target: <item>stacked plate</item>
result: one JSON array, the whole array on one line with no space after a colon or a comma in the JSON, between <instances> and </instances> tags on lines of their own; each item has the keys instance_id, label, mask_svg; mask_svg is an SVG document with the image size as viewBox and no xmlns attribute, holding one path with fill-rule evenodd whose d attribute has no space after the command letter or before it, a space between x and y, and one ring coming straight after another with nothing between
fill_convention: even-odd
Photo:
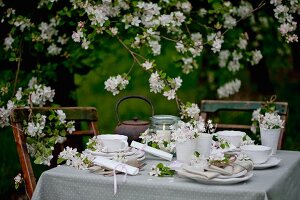
<instances>
[{"instance_id":1,"label":"stacked plate","mask_svg":"<svg viewBox=\"0 0 300 200\"><path fill-rule=\"evenodd\" d=\"M243 170L237 173L228 175L220 174L216 176L215 172L208 171L204 172L203 171L203 170L198 169L195 167L184 165L181 170L177 170L178 175L184 178L188 178L204 184L216 184L220 185L233 184L241 182L248 180L253 176L253 172L251 171Z\"/></svg>"},{"instance_id":2,"label":"stacked plate","mask_svg":"<svg viewBox=\"0 0 300 200\"><path fill-rule=\"evenodd\" d=\"M130 158L137 158L138 161L141 161L145 159L145 152L131 147L129 147L123 151L117 152L108 152L94 151L90 151L92 155L97 156L101 156L110 159L112 159L117 156L124 156L129 159Z\"/></svg>"}]
</instances>

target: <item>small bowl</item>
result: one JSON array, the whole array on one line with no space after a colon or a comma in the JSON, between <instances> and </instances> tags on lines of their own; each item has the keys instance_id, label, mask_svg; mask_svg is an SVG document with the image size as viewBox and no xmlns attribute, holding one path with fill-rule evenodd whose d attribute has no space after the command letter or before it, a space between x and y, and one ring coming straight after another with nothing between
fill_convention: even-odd
<instances>
[{"instance_id":1,"label":"small bowl","mask_svg":"<svg viewBox=\"0 0 300 200\"><path fill-rule=\"evenodd\" d=\"M230 130L226 130L222 131L218 131L216 134L222 138L229 142L236 147L240 147L240 145L241 145L243 141L242 139L246 134L245 132Z\"/></svg>"},{"instance_id":2,"label":"small bowl","mask_svg":"<svg viewBox=\"0 0 300 200\"><path fill-rule=\"evenodd\" d=\"M244 153L252 160L254 164L261 164L266 162L270 157L272 152L272 148L267 146L259 145L245 145L240 147L242 153Z\"/></svg>"}]
</instances>

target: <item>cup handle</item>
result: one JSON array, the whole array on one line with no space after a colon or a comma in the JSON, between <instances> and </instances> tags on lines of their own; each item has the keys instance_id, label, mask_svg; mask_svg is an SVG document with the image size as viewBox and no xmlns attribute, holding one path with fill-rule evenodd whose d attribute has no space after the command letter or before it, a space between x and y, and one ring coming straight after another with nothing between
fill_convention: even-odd
<instances>
[{"instance_id":1,"label":"cup handle","mask_svg":"<svg viewBox=\"0 0 300 200\"><path fill-rule=\"evenodd\" d=\"M128 146L128 142L123 140L121 141L122 145L121 143L122 148L121 151L124 151Z\"/></svg>"}]
</instances>

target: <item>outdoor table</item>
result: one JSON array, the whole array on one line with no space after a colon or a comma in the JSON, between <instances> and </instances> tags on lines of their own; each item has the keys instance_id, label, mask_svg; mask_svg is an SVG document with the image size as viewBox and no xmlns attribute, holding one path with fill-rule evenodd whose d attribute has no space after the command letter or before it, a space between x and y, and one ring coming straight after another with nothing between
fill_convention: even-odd
<instances>
[{"instance_id":1,"label":"outdoor table","mask_svg":"<svg viewBox=\"0 0 300 200\"><path fill-rule=\"evenodd\" d=\"M122 182L124 174L117 174L118 185L117 194L113 192L114 185L113 176L106 176L94 174L86 170L78 170L74 168L66 166L59 166L44 172L39 179L38 183L33 195L34 200L40 199L47 200L70 199L74 200L85 199L101 199L108 200L112 199L129 200L138 200L157 199L162 200L169 199L173 200L186 199L196 199L251 200L264 200L268 199L293 200L300 199L300 152L294 151L287 151L279 150L275 156L282 159L279 165L272 168L261 170L254 170L254 176L248 181L230 185L208 185L197 182L193 180L179 177L175 175L174 177L155 177L148 175L151 166L160 162L169 163L160 159L149 156L145 161L147 164L138 176L127 176L126 182Z\"/></svg>"}]
</instances>

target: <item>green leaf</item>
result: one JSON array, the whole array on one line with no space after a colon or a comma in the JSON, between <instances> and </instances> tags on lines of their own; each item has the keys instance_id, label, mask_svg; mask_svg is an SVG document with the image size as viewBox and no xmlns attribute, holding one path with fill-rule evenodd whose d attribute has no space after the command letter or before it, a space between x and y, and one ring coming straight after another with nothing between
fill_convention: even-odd
<instances>
[{"instance_id":1,"label":"green leaf","mask_svg":"<svg viewBox=\"0 0 300 200\"><path fill-rule=\"evenodd\" d=\"M57 164L61 164L62 162L66 161L66 160L60 157L57 159Z\"/></svg>"}]
</instances>

